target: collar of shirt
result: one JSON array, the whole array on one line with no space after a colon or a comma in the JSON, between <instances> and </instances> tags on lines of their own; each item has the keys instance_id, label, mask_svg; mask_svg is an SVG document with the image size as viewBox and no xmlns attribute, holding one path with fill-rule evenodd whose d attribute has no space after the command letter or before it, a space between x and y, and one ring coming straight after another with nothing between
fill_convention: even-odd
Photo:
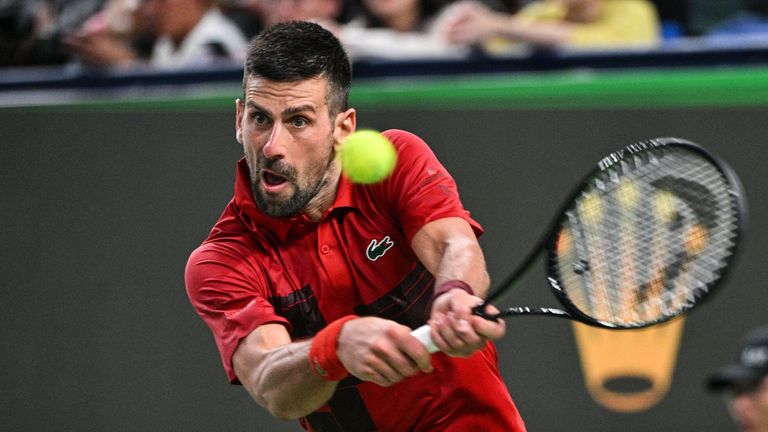
<instances>
[{"instance_id":1,"label":"collar of shirt","mask_svg":"<svg viewBox=\"0 0 768 432\"><path fill-rule=\"evenodd\" d=\"M258 209L253 197L248 167L244 157L237 164L234 202L249 229L253 231L266 229L274 234L283 243L291 229L295 224L313 224L317 222L311 220L304 214L283 218L277 218L266 215ZM352 196L352 185L345 176L341 176L339 180L336 194L333 204L321 217L321 221L325 220L334 210L344 208L354 208Z\"/></svg>"}]
</instances>

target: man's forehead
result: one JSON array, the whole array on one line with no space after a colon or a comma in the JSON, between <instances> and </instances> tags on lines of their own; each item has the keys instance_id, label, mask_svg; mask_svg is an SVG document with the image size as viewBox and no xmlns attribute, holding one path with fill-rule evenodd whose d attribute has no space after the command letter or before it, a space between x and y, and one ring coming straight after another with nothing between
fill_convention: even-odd
<instances>
[{"instance_id":1,"label":"man's forehead","mask_svg":"<svg viewBox=\"0 0 768 432\"><path fill-rule=\"evenodd\" d=\"M300 101L304 103L312 103L318 106L322 105L326 103L329 89L327 80L323 78L313 78L297 81L275 81L260 77L250 77L247 81L244 90L246 101L251 100L271 100L285 102L296 101Z\"/></svg>"},{"instance_id":2,"label":"man's forehead","mask_svg":"<svg viewBox=\"0 0 768 432\"><path fill-rule=\"evenodd\" d=\"M245 84L245 88L246 92L249 88L270 88L274 87L279 88L321 88L327 91L329 83L328 79L324 76L317 76L303 79L293 80L274 80L264 77L256 75L251 75L246 77Z\"/></svg>"}]
</instances>

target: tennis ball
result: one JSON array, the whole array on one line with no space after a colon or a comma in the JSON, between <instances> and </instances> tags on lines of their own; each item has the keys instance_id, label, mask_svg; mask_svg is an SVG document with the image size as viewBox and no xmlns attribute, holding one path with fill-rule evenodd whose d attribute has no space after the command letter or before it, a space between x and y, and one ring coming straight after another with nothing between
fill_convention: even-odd
<instances>
[{"instance_id":1,"label":"tennis ball","mask_svg":"<svg viewBox=\"0 0 768 432\"><path fill-rule=\"evenodd\" d=\"M392 173L396 164L397 156L394 146L385 136L375 130L361 130L352 133L343 141L339 150L343 173L354 183L371 184L382 181Z\"/></svg>"}]
</instances>

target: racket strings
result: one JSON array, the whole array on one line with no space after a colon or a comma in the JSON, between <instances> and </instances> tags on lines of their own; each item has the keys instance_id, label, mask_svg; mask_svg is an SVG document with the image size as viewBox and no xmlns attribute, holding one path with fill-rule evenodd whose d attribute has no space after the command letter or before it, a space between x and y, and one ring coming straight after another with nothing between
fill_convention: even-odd
<instances>
[{"instance_id":1,"label":"racket strings","mask_svg":"<svg viewBox=\"0 0 768 432\"><path fill-rule=\"evenodd\" d=\"M575 308L584 314L610 325L631 327L662 320L690 307L704 295L726 265L735 245L738 228L738 211L726 179L718 169L697 153L664 149L661 153L648 152L621 161L595 176L566 215L555 246L553 263L559 275L562 291Z\"/></svg>"}]
</instances>

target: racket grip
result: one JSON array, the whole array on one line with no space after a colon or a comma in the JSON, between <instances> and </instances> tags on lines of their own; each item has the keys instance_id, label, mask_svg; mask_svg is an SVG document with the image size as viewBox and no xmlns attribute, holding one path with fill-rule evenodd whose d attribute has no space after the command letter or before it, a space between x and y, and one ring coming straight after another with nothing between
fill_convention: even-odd
<instances>
[{"instance_id":1,"label":"racket grip","mask_svg":"<svg viewBox=\"0 0 768 432\"><path fill-rule=\"evenodd\" d=\"M416 329L411 331L411 335L418 339L427 349L429 353L434 353L439 351L432 340L430 333L430 326L426 324Z\"/></svg>"}]
</instances>

